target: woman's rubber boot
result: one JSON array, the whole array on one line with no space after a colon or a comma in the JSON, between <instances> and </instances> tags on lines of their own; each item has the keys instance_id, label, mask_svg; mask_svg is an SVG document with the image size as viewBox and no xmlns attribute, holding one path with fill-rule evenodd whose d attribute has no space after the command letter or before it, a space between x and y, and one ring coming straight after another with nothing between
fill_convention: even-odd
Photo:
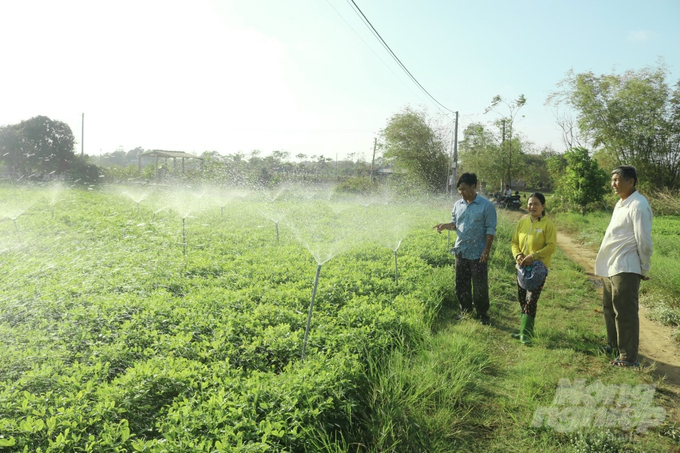
<instances>
[{"instance_id":1,"label":"woman's rubber boot","mask_svg":"<svg viewBox=\"0 0 680 453\"><path fill-rule=\"evenodd\" d=\"M519 333L515 333L511 334L512 338L520 340L525 328L527 315L523 313L521 316L521 325Z\"/></svg>"},{"instance_id":2,"label":"woman's rubber boot","mask_svg":"<svg viewBox=\"0 0 680 453\"><path fill-rule=\"evenodd\" d=\"M531 338L533 337L534 325L535 318L528 315L523 315L522 321L522 325L520 335L520 339L521 343L527 345L531 344Z\"/></svg>"}]
</instances>

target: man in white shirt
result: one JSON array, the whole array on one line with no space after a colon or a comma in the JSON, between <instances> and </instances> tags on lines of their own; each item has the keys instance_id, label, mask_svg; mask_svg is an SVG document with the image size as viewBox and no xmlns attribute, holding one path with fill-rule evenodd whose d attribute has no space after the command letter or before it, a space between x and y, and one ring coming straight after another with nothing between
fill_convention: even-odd
<instances>
[{"instance_id":1,"label":"man in white shirt","mask_svg":"<svg viewBox=\"0 0 680 453\"><path fill-rule=\"evenodd\" d=\"M653 248L651 235L652 225L652 211L647 199L635 190L638 178L635 166L620 166L612 171L611 186L620 199L615 207L595 262L595 274L604 278L603 305L608 341L608 350L618 349L620 355L610 364L623 367L638 366L639 326L638 299L640 280L649 280L648 275Z\"/></svg>"}]
</instances>

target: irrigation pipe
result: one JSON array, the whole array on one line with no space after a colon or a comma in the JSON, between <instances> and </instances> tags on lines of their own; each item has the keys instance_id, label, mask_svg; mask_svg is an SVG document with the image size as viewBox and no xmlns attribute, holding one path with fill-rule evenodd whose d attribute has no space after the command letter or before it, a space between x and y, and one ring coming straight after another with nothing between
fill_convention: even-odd
<instances>
[{"instance_id":1,"label":"irrigation pipe","mask_svg":"<svg viewBox=\"0 0 680 453\"><path fill-rule=\"evenodd\" d=\"M304 360L310 327L313 309L315 297L317 289L321 268L321 263L317 267L316 275L314 283L311 301L309 308L308 316L307 321L306 328L304 336L302 352L301 359Z\"/></svg>"}]
</instances>

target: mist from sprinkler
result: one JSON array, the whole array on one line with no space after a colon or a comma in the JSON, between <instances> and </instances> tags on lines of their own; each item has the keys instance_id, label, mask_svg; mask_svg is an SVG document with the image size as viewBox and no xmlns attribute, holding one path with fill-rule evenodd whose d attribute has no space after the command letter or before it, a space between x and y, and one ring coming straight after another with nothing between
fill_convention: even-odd
<instances>
[{"instance_id":1,"label":"mist from sprinkler","mask_svg":"<svg viewBox=\"0 0 680 453\"><path fill-rule=\"evenodd\" d=\"M387 205L383 206L376 206L372 213L370 220L371 230L373 234L373 238L379 244L388 248L393 251L394 256L395 274L395 283L397 286L399 281L398 262L398 251L407 233L412 225L414 219L405 212L399 212L399 206L393 207Z\"/></svg>"},{"instance_id":2,"label":"mist from sprinkler","mask_svg":"<svg viewBox=\"0 0 680 453\"><path fill-rule=\"evenodd\" d=\"M168 208L179 215L182 220L182 241L183 255L186 260L187 241L186 230L186 219L192 217L192 215L210 208L213 204L211 197L204 197L205 193L201 192L197 194L185 190L170 193L164 198Z\"/></svg>"},{"instance_id":3,"label":"mist from sprinkler","mask_svg":"<svg viewBox=\"0 0 680 453\"><path fill-rule=\"evenodd\" d=\"M136 205L136 209L139 209L139 204L146 199L151 193L150 189L145 189L141 190L134 188L124 188L118 190L121 195L128 198L133 201Z\"/></svg>"},{"instance_id":4,"label":"mist from sprinkler","mask_svg":"<svg viewBox=\"0 0 680 453\"><path fill-rule=\"evenodd\" d=\"M285 209L282 203L276 203L273 201L269 202L266 202L263 206L256 208L256 210L260 216L274 223L275 226L276 238L277 243L280 243L280 238L279 225L281 221L285 218L286 214Z\"/></svg>"},{"instance_id":5,"label":"mist from sprinkler","mask_svg":"<svg viewBox=\"0 0 680 453\"><path fill-rule=\"evenodd\" d=\"M17 235L20 239L20 234L17 222L18 219L31 208L35 201L32 197L25 198L21 197L12 201L12 204L4 205L0 205L0 218L5 218L12 221Z\"/></svg>"},{"instance_id":6,"label":"mist from sprinkler","mask_svg":"<svg viewBox=\"0 0 680 453\"><path fill-rule=\"evenodd\" d=\"M221 215L224 216L224 211L226 207L230 204L234 203L237 200L246 198L246 192L242 190L221 190L223 191L218 191L213 194L220 209Z\"/></svg>"},{"instance_id":7,"label":"mist from sprinkler","mask_svg":"<svg viewBox=\"0 0 680 453\"><path fill-rule=\"evenodd\" d=\"M56 181L49 184L46 190L46 195L49 207L50 207L51 215L53 218L54 216L56 204L65 189L65 187L62 182Z\"/></svg>"},{"instance_id":8,"label":"mist from sprinkler","mask_svg":"<svg viewBox=\"0 0 680 453\"><path fill-rule=\"evenodd\" d=\"M341 222L335 221L336 216L328 206L327 202L316 200L303 201L292 206L287 218L287 222L296 238L309 252L316 262L317 266L304 336L301 358L305 357L317 288L322 266L334 257L349 248L355 242L360 235L356 234L360 227L351 220L356 220L356 217L349 216Z\"/></svg>"}]
</instances>

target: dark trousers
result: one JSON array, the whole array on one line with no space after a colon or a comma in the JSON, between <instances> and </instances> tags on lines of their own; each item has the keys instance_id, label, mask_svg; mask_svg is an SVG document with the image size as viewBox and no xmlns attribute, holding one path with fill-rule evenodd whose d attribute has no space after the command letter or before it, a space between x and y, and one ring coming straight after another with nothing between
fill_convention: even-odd
<instances>
[{"instance_id":1,"label":"dark trousers","mask_svg":"<svg viewBox=\"0 0 680 453\"><path fill-rule=\"evenodd\" d=\"M619 350L620 359L635 363L638 359L639 335L639 301L638 297L641 278L640 274L628 273L623 273L610 277L603 277L603 309L607 333L608 345Z\"/></svg>"},{"instance_id":2,"label":"dark trousers","mask_svg":"<svg viewBox=\"0 0 680 453\"><path fill-rule=\"evenodd\" d=\"M537 303L543 288L543 284L537 289L531 292L529 292L521 287L518 282L518 297L519 303L521 307L522 313L532 317L536 317Z\"/></svg>"},{"instance_id":3,"label":"dark trousers","mask_svg":"<svg viewBox=\"0 0 680 453\"><path fill-rule=\"evenodd\" d=\"M473 302L476 311L478 315L486 315L489 308L488 273L488 265L477 260L469 260L457 255L455 262L455 292L459 302L463 311L472 311Z\"/></svg>"}]
</instances>

